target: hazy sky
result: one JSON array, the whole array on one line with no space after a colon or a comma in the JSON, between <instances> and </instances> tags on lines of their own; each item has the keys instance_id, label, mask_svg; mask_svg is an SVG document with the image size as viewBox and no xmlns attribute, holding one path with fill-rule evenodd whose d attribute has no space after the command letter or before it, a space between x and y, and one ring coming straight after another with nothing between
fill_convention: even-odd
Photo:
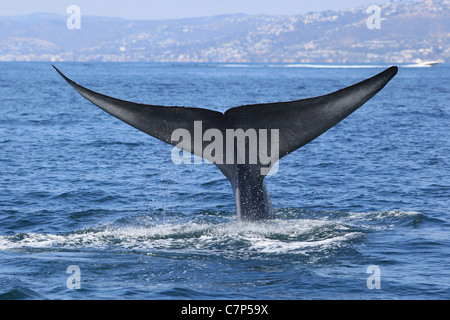
<instances>
[{"instance_id":1,"label":"hazy sky","mask_svg":"<svg viewBox=\"0 0 450 320\"><path fill-rule=\"evenodd\" d=\"M18 0L3 0L0 9L0 16L11 15L20 15L38 12L46 12L66 14L66 8L70 5L79 5L82 14L102 16L121 17L131 19L164 19L188 17L208 16L231 13L264 14L300 14L312 11L319 11L335 9L342 9L383 3L387 0L317 0L313 1L295 0L124 0Z\"/></svg>"}]
</instances>

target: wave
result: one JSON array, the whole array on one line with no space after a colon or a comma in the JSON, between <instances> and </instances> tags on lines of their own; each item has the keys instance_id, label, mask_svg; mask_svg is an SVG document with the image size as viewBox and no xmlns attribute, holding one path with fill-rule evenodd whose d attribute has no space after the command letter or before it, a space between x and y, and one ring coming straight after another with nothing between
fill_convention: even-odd
<instances>
[{"instance_id":1,"label":"wave","mask_svg":"<svg viewBox=\"0 0 450 320\"><path fill-rule=\"evenodd\" d=\"M431 65L421 64L365 64L347 64L349 65L341 64L307 64L303 63L293 64L247 64L243 63L241 64L238 63L234 64L225 64L213 65L214 67L237 68L235 67L246 68L259 68L263 67L268 68L314 68L337 69L354 69L377 68L387 68L393 65L398 65L403 68L426 68L431 67Z\"/></svg>"},{"instance_id":2,"label":"wave","mask_svg":"<svg viewBox=\"0 0 450 320\"><path fill-rule=\"evenodd\" d=\"M14 288L4 292L0 291L0 300L21 300L38 299L42 299L42 297L36 292L28 288L24 287L16 287Z\"/></svg>"},{"instance_id":3,"label":"wave","mask_svg":"<svg viewBox=\"0 0 450 320\"><path fill-rule=\"evenodd\" d=\"M26 251L47 250L70 250L99 249L103 251L122 251L153 255L169 254L173 253L209 255L213 254L229 256L241 255L292 254L315 259L339 250L352 248L354 244L363 240L370 232L418 223L422 218L422 214L418 212L391 211L363 213L313 212L295 209L282 209L279 213L282 218L266 222L246 223L213 220L211 216L197 215L192 221L180 222L174 217L157 222L152 219L127 222L119 221L102 227L82 229L66 234L21 233L10 236L0 236L0 250Z\"/></svg>"},{"instance_id":4,"label":"wave","mask_svg":"<svg viewBox=\"0 0 450 320\"><path fill-rule=\"evenodd\" d=\"M298 64L284 65L286 67L312 68L342 68L346 69L365 68L387 68L391 66L391 65L395 65L395 63L392 64L387 65L363 65L337 65L315 64ZM406 68L412 68L431 67L431 65L419 64L399 64L399 67Z\"/></svg>"},{"instance_id":5,"label":"wave","mask_svg":"<svg viewBox=\"0 0 450 320\"><path fill-rule=\"evenodd\" d=\"M402 65L402 67L411 68L427 68L432 67L432 65L422 64L405 64L407 65Z\"/></svg>"},{"instance_id":6,"label":"wave","mask_svg":"<svg viewBox=\"0 0 450 320\"><path fill-rule=\"evenodd\" d=\"M247 68L245 67L252 68L259 68L263 67L270 68L383 68L390 67L387 65L351 65L329 64L306 64L300 63L302 64L221 64L216 66L223 67L229 67L231 68L236 67Z\"/></svg>"},{"instance_id":7,"label":"wave","mask_svg":"<svg viewBox=\"0 0 450 320\"><path fill-rule=\"evenodd\" d=\"M325 64L290 64L288 65L283 65L286 67L308 68L332 68L332 69L336 68L340 69L341 68L347 69L347 68L351 69L358 68L385 68L390 66L384 65L335 65L329 64L331 65Z\"/></svg>"}]
</instances>

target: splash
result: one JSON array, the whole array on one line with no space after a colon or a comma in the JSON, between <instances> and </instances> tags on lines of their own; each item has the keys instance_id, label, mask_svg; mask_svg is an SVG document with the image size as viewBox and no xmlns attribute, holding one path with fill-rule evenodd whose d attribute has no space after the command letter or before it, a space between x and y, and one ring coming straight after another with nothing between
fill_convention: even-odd
<instances>
[{"instance_id":1,"label":"splash","mask_svg":"<svg viewBox=\"0 0 450 320\"><path fill-rule=\"evenodd\" d=\"M115 223L97 228L88 228L67 234L22 233L10 236L0 236L0 250L31 251L38 249L52 251L59 250L81 250L98 249L102 251L121 251L145 254L193 254L234 256L239 255L290 254L302 256L316 256L326 255L344 249L352 248L363 240L369 232L406 226L420 222L422 214L418 212L391 211L362 213L322 212L309 212L304 210L284 209L280 213L284 218L266 222L244 223L206 219L201 215L188 222L165 220L157 222L151 219L146 222L140 219L126 223Z\"/></svg>"}]
</instances>

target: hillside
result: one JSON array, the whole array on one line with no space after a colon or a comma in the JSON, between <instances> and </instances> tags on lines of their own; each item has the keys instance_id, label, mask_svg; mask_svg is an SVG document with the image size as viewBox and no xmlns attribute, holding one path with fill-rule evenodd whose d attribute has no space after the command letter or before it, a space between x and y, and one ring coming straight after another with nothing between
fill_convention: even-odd
<instances>
[{"instance_id":1,"label":"hillside","mask_svg":"<svg viewBox=\"0 0 450 320\"><path fill-rule=\"evenodd\" d=\"M67 15L40 14L12 17L0 17L0 61L159 61L182 62L275 62L298 63L346 63L350 62L369 63L385 62L394 63L411 63L418 59L450 61L450 0L430 0L426 1L387 2L381 5L381 29L368 29L366 22L370 14L366 13L366 6L344 11L330 11L288 16L250 15L241 14L157 21L133 20L87 16L81 16L81 30L69 30L66 25Z\"/></svg>"}]
</instances>

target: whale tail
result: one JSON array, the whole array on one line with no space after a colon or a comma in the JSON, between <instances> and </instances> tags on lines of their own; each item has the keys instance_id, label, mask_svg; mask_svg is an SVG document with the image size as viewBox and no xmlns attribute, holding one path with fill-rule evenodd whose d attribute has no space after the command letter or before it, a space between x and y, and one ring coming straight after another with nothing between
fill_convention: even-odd
<instances>
[{"instance_id":1,"label":"whale tail","mask_svg":"<svg viewBox=\"0 0 450 320\"><path fill-rule=\"evenodd\" d=\"M165 106L141 104L118 99L95 92L74 82L53 66L60 75L82 96L105 111L132 126L158 139L213 162L229 180L234 191L238 220L259 220L271 218L273 214L273 208L265 184L264 179L278 160L308 143L344 119L375 95L397 74L398 68L393 66L370 78L340 90L322 96L292 101L239 106L229 109L225 113L199 108L190 108L178 106ZM266 151L259 148L252 148L254 142L259 143L270 136L271 138ZM218 140L219 136L229 138L221 145ZM204 139L196 139L199 135Z\"/></svg>"}]
</instances>

